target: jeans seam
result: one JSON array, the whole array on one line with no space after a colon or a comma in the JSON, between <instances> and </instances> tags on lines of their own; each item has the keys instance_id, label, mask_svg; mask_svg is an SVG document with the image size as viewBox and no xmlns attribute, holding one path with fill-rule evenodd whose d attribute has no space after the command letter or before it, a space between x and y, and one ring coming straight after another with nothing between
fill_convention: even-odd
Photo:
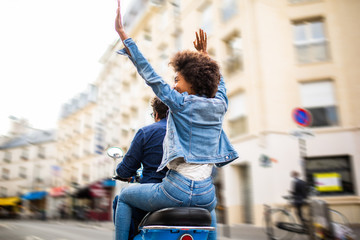
<instances>
[{"instance_id":1,"label":"jeans seam","mask_svg":"<svg viewBox=\"0 0 360 240\"><path fill-rule=\"evenodd\" d=\"M183 201L181 201L173 197L165 190L163 186L160 187L165 196L171 201L173 201L177 204L183 204Z\"/></svg>"},{"instance_id":2,"label":"jeans seam","mask_svg":"<svg viewBox=\"0 0 360 240\"><path fill-rule=\"evenodd\" d=\"M213 185L208 191L204 192L203 192L200 194L193 194L191 195L198 196L205 195L206 194L212 191L213 191L214 187Z\"/></svg>"},{"instance_id":3,"label":"jeans seam","mask_svg":"<svg viewBox=\"0 0 360 240\"><path fill-rule=\"evenodd\" d=\"M187 194L189 194L189 192L186 192L186 191L182 189L173 182L168 178L166 180L172 185L178 189L179 190Z\"/></svg>"}]
</instances>

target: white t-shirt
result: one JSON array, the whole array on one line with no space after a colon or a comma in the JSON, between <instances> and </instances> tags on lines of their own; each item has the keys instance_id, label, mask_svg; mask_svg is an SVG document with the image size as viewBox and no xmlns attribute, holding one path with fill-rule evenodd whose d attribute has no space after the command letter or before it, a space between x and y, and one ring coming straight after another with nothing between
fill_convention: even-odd
<instances>
[{"instance_id":1,"label":"white t-shirt","mask_svg":"<svg viewBox=\"0 0 360 240\"><path fill-rule=\"evenodd\" d=\"M202 164L186 163L183 158L178 158L173 160L167 164L168 169L171 169L176 171L181 174L185 177L192 180L196 181L203 180L211 176L212 170L214 164Z\"/></svg>"}]
</instances>

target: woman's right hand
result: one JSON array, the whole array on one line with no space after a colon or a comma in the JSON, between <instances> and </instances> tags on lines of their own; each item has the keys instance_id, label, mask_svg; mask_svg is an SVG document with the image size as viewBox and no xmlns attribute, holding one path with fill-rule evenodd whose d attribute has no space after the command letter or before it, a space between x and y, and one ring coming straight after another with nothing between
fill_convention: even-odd
<instances>
[{"instance_id":1,"label":"woman's right hand","mask_svg":"<svg viewBox=\"0 0 360 240\"><path fill-rule=\"evenodd\" d=\"M126 34L122 23L121 14L121 7L120 0L117 0L118 6L116 13L115 24L115 29L116 31L119 35L122 41L123 41L128 38Z\"/></svg>"}]
</instances>

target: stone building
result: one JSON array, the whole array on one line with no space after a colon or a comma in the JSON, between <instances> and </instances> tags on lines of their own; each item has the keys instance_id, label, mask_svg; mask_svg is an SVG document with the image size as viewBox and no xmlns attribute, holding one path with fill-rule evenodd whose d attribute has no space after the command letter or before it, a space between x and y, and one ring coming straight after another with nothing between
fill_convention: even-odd
<instances>
[{"instance_id":1,"label":"stone building","mask_svg":"<svg viewBox=\"0 0 360 240\"><path fill-rule=\"evenodd\" d=\"M320 198L325 199L332 207L344 213L351 222L360 222L360 177L359 173L360 165L359 143L360 111L356 106L360 95L358 59L360 48L356 41L360 37L359 18L360 2L355 0L342 1L324 0L254 0L154 1L138 0L133 2L124 18L126 29L152 64L157 72L172 85L173 74L167 65L170 57L177 51L183 49L193 49L194 32L202 28L208 33L208 52L220 65L228 88L229 107L224 124L224 128L241 157L229 165L219 170L217 182L219 203L218 210L219 220L228 224L241 223L261 224L264 203L273 205L286 203L282 196L287 194L291 184L290 173L293 169L301 172L303 178L320 190ZM106 77L117 79L119 85L113 91L117 91L120 99L116 101L124 121L131 124L123 124L127 130L136 117L131 117L131 108L140 113L144 112L146 104L152 93L135 71L129 60L114 53L123 45L117 41L107 54L105 65ZM307 109L312 115L312 126L304 128L296 124L292 116L293 110L299 107Z\"/></svg>"}]
</instances>

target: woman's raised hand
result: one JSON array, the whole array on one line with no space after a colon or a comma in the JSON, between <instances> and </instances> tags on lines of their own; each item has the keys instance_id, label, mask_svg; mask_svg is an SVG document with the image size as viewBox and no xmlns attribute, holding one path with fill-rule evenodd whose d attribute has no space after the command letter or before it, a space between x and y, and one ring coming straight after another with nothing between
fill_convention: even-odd
<instances>
[{"instance_id":1,"label":"woman's raised hand","mask_svg":"<svg viewBox=\"0 0 360 240\"><path fill-rule=\"evenodd\" d=\"M119 35L122 41L123 41L128 38L126 34L122 23L121 14L121 7L120 0L117 0L118 5L116 13L115 24L115 29L116 31Z\"/></svg>"},{"instance_id":2,"label":"woman's raised hand","mask_svg":"<svg viewBox=\"0 0 360 240\"><path fill-rule=\"evenodd\" d=\"M199 29L199 35L196 31L196 40L194 41L193 42L195 49L200 52L206 54L207 54L207 34L201 29Z\"/></svg>"}]
</instances>

